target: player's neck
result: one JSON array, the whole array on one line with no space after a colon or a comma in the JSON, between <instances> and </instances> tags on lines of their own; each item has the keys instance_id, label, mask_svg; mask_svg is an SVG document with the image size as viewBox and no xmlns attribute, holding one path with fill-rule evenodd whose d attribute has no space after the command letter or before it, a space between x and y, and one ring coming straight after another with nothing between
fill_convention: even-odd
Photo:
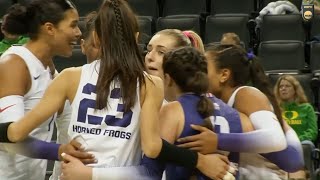
<instances>
[{"instance_id":1,"label":"player's neck","mask_svg":"<svg viewBox=\"0 0 320 180\"><path fill-rule=\"evenodd\" d=\"M51 52L51 50L47 43L44 42L40 40L31 40L24 46L30 51L41 61L45 68L47 68L52 60L53 56Z\"/></svg>"},{"instance_id":2,"label":"player's neck","mask_svg":"<svg viewBox=\"0 0 320 180\"><path fill-rule=\"evenodd\" d=\"M229 100L234 91L238 88L236 87L225 87L222 92L221 95L220 99L224 102L227 103Z\"/></svg>"}]
</instances>

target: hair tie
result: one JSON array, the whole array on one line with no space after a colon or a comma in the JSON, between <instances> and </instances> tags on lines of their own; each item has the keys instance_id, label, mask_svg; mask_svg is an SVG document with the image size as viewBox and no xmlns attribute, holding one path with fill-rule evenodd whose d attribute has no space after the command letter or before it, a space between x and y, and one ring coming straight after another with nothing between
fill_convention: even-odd
<instances>
[{"instance_id":1,"label":"hair tie","mask_svg":"<svg viewBox=\"0 0 320 180\"><path fill-rule=\"evenodd\" d=\"M251 63L253 59L255 56L253 52L251 51L247 53L247 58L249 63Z\"/></svg>"},{"instance_id":2,"label":"hair tie","mask_svg":"<svg viewBox=\"0 0 320 180\"><path fill-rule=\"evenodd\" d=\"M191 44L193 47L197 47L197 42L191 34L187 31L182 31L183 34L190 40Z\"/></svg>"}]
</instances>

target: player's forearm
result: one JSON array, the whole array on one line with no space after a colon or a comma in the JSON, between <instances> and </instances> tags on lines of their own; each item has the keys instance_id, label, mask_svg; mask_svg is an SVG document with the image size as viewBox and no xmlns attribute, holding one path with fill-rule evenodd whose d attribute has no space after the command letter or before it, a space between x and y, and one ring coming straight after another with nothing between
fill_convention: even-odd
<instances>
[{"instance_id":1,"label":"player's forearm","mask_svg":"<svg viewBox=\"0 0 320 180\"><path fill-rule=\"evenodd\" d=\"M251 132L245 133L231 133L227 134L221 133L222 134L217 134L218 138L218 149L221 150L233 152L238 152L261 153L267 153L271 152L280 151L286 148L286 140L282 129L279 122L273 119L274 114L272 112L264 111L254 113L250 115L250 119L256 130Z\"/></svg>"},{"instance_id":2,"label":"player's forearm","mask_svg":"<svg viewBox=\"0 0 320 180\"><path fill-rule=\"evenodd\" d=\"M282 169L288 172L295 172L303 168L304 166L303 150L300 142L296 134L293 129L289 129L286 133L286 139L288 144L287 148L281 151L265 154L261 154L269 160L274 163Z\"/></svg>"},{"instance_id":3,"label":"player's forearm","mask_svg":"<svg viewBox=\"0 0 320 180\"><path fill-rule=\"evenodd\" d=\"M18 154L37 159L60 160L58 158L58 152L60 145L60 144L53 143L44 141L30 137L27 138L27 139L21 142L17 143L4 143L3 145L8 152Z\"/></svg>"}]
</instances>

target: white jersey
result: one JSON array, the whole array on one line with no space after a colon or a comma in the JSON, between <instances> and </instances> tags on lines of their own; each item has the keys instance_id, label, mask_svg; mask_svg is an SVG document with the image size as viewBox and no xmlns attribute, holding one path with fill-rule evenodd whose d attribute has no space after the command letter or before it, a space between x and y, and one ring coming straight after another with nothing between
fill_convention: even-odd
<instances>
[{"instance_id":1,"label":"white jersey","mask_svg":"<svg viewBox=\"0 0 320 180\"><path fill-rule=\"evenodd\" d=\"M28 49L23 46L13 46L7 50L1 57L11 54L15 54L21 57L27 66L30 73L31 84L31 88L24 96L24 111L25 113L29 111L39 102L48 86L51 81L51 74L49 68L45 69L43 65ZM47 160L43 160L33 159L23 156L9 153L8 152L0 151L0 180L43 180L45 177L46 168L47 164ZM53 122L56 116L53 116L37 128L30 133L31 136L36 138L47 142L51 141L53 130ZM10 119L10 117L5 117L5 119L0 119L0 122L3 122L15 120L16 119ZM1 149L6 149L5 144L0 144Z\"/></svg>"},{"instance_id":2,"label":"white jersey","mask_svg":"<svg viewBox=\"0 0 320 180\"><path fill-rule=\"evenodd\" d=\"M72 110L71 111L71 106L69 101L66 101L64 108L62 113L58 115L55 122L57 129L57 138L56 142L59 144L66 144L69 142L68 139L68 128L70 123ZM60 175L61 175L61 162L59 161L55 161L54 166L53 172L49 179L50 180L58 180Z\"/></svg>"},{"instance_id":3,"label":"white jersey","mask_svg":"<svg viewBox=\"0 0 320 180\"><path fill-rule=\"evenodd\" d=\"M240 180L257 180L255 179L264 180L283 180L287 179L287 173L278 168L277 166L259 154L255 153L240 153L239 170L240 176ZM259 90L254 87L248 86L242 86L238 88L237 88L230 97L227 104L232 107L234 106L236 96L239 90L243 88L251 88L255 89L259 91Z\"/></svg>"},{"instance_id":4,"label":"white jersey","mask_svg":"<svg viewBox=\"0 0 320 180\"><path fill-rule=\"evenodd\" d=\"M124 113L124 107L120 91L120 82L116 79L112 81L107 102L107 108L100 110L95 110L96 102L96 84L98 77L100 62L99 60L83 66L80 81L76 95L71 105L72 107L72 113L70 125L68 130L69 140L74 139L78 140L81 144L85 146L86 151L93 154L98 161L96 164L91 164L92 167L113 167L139 165L142 155L140 135L140 127L139 118L140 112L139 87L137 82L137 87L136 100L134 105L129 112Z\"/></svg>"}]
</instances>

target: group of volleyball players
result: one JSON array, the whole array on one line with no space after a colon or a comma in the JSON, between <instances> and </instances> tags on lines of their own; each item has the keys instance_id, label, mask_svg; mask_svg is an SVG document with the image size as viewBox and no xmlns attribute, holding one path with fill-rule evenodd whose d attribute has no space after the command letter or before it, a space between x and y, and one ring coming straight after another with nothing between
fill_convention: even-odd
<instances>
[{"instance_id":1,"label":"group of volleyball players","mask_svg":"<svg viewBox=\"0 0 320 180\"><path fill-rule=\"evenodd\" d=\"M81 34L78 27L79 15L73 3L68 0L35 0L26 6L16 5L8 12L10 18L22 28L12 34L28 34L30 39L24 46L11 46L0 58L0 157L0 179L19 180L40 180L45 178L46 159L61 161L56 163L52 179L70 180L113 179L188 179L192 178L224 180L239 179L285 179L285 175L278 175L282 170L293 172L303 168L303 161L301 145L294 131L282 120L280 111L267 79L255 56L236 45L210 45L205 51L200 37L192 31L184 31L169 29L157 32L151 39L147 46L147 52L144 61L137 43L139 32L137 19L125 0L105 0L97 12L89 15L85 35L81 42L84 52L88 58L88 64L79 67L67 68L58 74L54 71L52 58L57 55L69 57ZM51 142L54 121L57 125L59 145Z\"/></svg>"}]
</instances>

